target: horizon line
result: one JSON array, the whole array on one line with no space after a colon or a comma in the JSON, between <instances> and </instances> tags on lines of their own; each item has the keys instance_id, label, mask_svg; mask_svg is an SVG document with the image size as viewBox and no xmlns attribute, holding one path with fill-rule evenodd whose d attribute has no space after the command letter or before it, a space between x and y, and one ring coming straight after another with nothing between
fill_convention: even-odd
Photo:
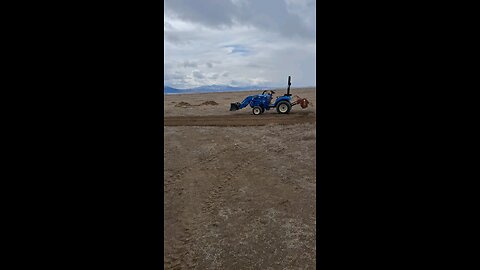
<instances>
[{"instance_id":1,"label":"horizon line","mask_svg":"<svg viewBox=\"0 0 480 270\"><path fill-rule=\"evenodd\" d=\"M222 85L206 85L198 86L187 88L177 88L172 86L166 85L163 86L173 88L179 90L189 90L195 88L212 86L216 86L233 87L237 88L246 87L255 87L262 88L266 87L271 88L287 88L287 86L254 86L256 85L250 86L240 86ZM302 86L291 86L290 88L296 87L297 88L310 88L315 87L316 89L316 85L312 86L313 85L304 85Z\"/></svg>"}]
</instances>

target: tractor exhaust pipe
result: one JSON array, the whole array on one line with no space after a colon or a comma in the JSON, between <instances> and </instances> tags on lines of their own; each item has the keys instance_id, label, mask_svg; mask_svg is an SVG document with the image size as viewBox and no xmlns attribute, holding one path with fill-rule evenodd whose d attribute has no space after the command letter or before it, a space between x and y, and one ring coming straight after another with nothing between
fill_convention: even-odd
<instances>
[{"instance_id":1,"label":"tractor exhaust pipe","mask_svg":"<svg viewBox=\"0 0 480 270\"><path fill-rule=\"evenodd\" d=\"M291 76L288 76L288 83L287 94L283 95L286 96L291 96L290 91L291 80Z\"/></svg>"}]
</instances>

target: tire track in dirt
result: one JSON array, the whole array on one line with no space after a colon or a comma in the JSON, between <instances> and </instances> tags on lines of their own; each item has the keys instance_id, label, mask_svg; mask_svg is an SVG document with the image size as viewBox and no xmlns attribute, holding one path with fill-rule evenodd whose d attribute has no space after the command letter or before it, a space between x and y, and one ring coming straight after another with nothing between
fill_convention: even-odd
<instances>
[{"instance_id":1,"label":"tire track in dirt","mask_svg":"<svg viewBox=\"0 0 480 270\"><path fill-rule=\"evenodd\" d=\"M190 241L195 233L193 232L194 222L187 218L180 218L181 221L177 224L176 235L175 237L171 239L169 244L172 248L164 258L164 269L174 270L179 269L192 269L195 262L190 254L188 247ZM174 185L173 191L174 191L173 196L180 197L184 196L185 194L184 190L187 188L182 181L192 170L195 167L205 162L199 162L188 166L184 166L178 169L173 172L172 178L169 182L164 184L165 188L165 194L167 194L173 190L169 186ZM180 204L181 208L176 210L180 216L188 215L184 204Z\"/></svg>"},{"instance_id":2,"label":"tire track in dirt","mask_svg":"<svg viewBox=\"0 0 480 270\"><path fill-rule=\"evenodd\" d=\"M219 200L222 195L228 191L234 191L231 186L227 183L233 178L235 174L241 174L245 168L248 168L251 164L251 160L247 160L244 162L240 162L235 165L237 166L231 166L234 168L228 171L221 174L220 176L223 180L219 181L217 185L210 190L210 194L203 203L202 209L202 213L206 214L211 213L209 214L215 213L224 202L225 201ZM229 187L232 190L228 190Z\"/></svg>"},{"instance_id":3,"label":"tire track in dirt","mask_svg":"<svg viewBox=\"0 0 480 270\"><path fill-rule=\"evenodd\" d=\"M189 252L187 247L192 235L190 231L191 226L187 221L189 220L184 218L179 218L180 223L176 224L177 229L175 229L175 237L170 239L168 244L170 248L167 253L164 253L164 269L174 270L179 269L191 269L192 262L188 259ZM179 198L184 196L186 187L182 180L193 169L191 168L197 164L193 164L193 166L183 166L169 172L170 177L166 178L164 184L164 192L165 196L173 196ZM177 214L180 216L187 215L184 204L175 205ZM182 208L177 208L179 206Z\"/></svg>"},{"instance_id":4,"label":"tire track in dirt","mask_svg":"<svg viewBox=\"0 0 480 270\"><path fill-rule=\"evenodd\" d=\"M251 165L252 161L248 160L246 161L239 161L234 164L231 169L224 172L218 175L217 180L209 190L207 195L201 204L201 212L192 218L193 225L195 224L194 230L197 235L205 235L205 226L212 226L216 227L220 225L216 218L220 210L227 202L227 201L236 190L229 182L234 178L236 174L240 174ZM195 267L201 267L198 269L205 269L209 265L213 267L212 262L216 267L218 269L223 269L223 267L219 267L216 255L212 259L209 255L209 247L203 246L201 242L199 246L192 246L195 250L197 257L192 259L196 262L192 265ZM203 231L199 231L202 227ZM221 151L222 153L227 151Z\"/></svg>"},{"instance_id":5,"label":"tire track in dirt","mask_svg":"<svg viewBox=\"0 0 480 270\"><path fill-rule=\"evenodd\" d=\"M197 232L201 223L198 219L198 215L189 215L186 210L184 205L182 205L182 209L178 209L179 214L189 216L189 218L181 218L182 222L178 226L178 233L175 239L171 240L172 251L167 254L164 258L164 269L195 269L199 258L198 253L196 257L191 251L191 241L193 237L199 235ZM170 185L175 184L194 170L200 168L205 167L206 164L214 160L217 160L219 155L224 153L231 149L226 148L214 153L211 149L209 152L209 157L200 161L173 171L172 179L165 186L169 187ZM184 187L174 189L175 196L180 196L185 195L183 191ZM215 187L214 190L222 189L227 180L224 180L220 185ZM230 179L233 173L233 169L232 172L228 172L228 179ZM165 190L167 193L172 190Z\"/></svg>"},{"instance_id":6,"label":"tire track in dirt","mask_svg":"<svg viewBox=\"0 0 480 270\"><path fill-rule=\"evenodd\" d=\"M183 166L182 168L175 170L166 170L169 171L169 176L171 177L166 177L164 181L164 192L167 193L171 191L170 186L177 184L179 184L177 182L187 173L197 166L202 167L206 164L214 160L218 160L217 156L226 152L230 149L226 148L225 148L214 154L212 154L210 149L208 156L210 156L209 157L199 162L194 163L188 166ZM178 188L173 191L177 192L181 193L181 189Z\"/></svg>"},{"instance_id":7,"label":"tire track in dirt","mask_svg":"<svg viewBox=\"0 0 480 270\"><path fill-rule=\"evenodd\" d=\"M316 114L311 112L292 112L286 115L283 114L269 113L259 115L245 114L221 115L190 116L164 116L164 126L261 126L271 124L287 125L305 123L316 123Z\"/></svg>"},{"instance_id":8,"label":"tire track in dirt","mask_svg":"<svg viewBox=\"0 0 480 270\"><path fill-rule=\"evenodd\" d=\"M182 222L178 224L177 237L169 244L173 247L171 251L164 259L164 269L197 269L198 265L202 260L203 256L198 249L193 249L194 245L191 241L203 233L198 231L212 218L225 203L226 194L235 191L228 183L236 174L246 169L251 165L251 160L245 161L238 161L231 169L220 174L209 190L205 194L204 200L200 203L201 207L201 211L196 214L188 213L184 205L177 211L182 215L187 215L189 218L181 218ZM206 168L205 165L213 161L218 160L221 155L227 152L239 150L236 146L235 148L225 148L213 152L211 148L208 152L208 157L187 167L185 166L175 171L173 177L175 182L180 181L182 178L187 177L194 171L201 171L201 168ZM174 196L179 196L184 195L183 192L177 194L177 189Z\"/></svg>"},{"instance_id":9,"label":"tire track in dirt","mask_svg":"<svg viewBox=\"0 0 480 270\"><path fill-rule=\"evenodd\" d=\"M198 127L165 127L167 138L165 145L169 147L165 154L166 166L164 184L166 186L164 208L167 215L164 248L164 269L237 269L243 264L245 269L270 269L265 265L271 265L279 269L297 267L302 264L293 260L306 260L311 268L315 246L308 238L311 231L310 227L302 227L307 212L315 208L304 206L312 200L294 199L305 185L299 185L305 180L300 178L285 182L276 174L267 178L265 183L257 187L250 178L263 167L276 166L278 159L267 158L261 163L251 157L265 149L272 151L273 156L283 156L296 161L296 165L310 162L309 158L298 158L303 153L312 153L305 148L293 149L278 146L285 146L283 139L271 139L287 130L288 135L281 138L293 136L300 141L311 133L299 135L292 129L278 125L271 128L268 133L253 133L248 139L241 137L246 134L238 128ZM315 167L309 166L304 169L294 169L289 166L277 173L281 176L291 170L302 175L312 176L305 170ZM277 193L265 190L274 183L282 186L289 185L288 191ZM268 210L277 211L271 215L279 221L270 225L271 219ZM247 127L248 132L257 131L257 127ZM258 252L263 250L274 255L267 255ZM243 117L258 117L246 113ZM281 117L288 117L292 115L277 115ZM252 146L252 142L263 147ZM226 137L223 131L230 132ZM272 265L273 260L279 264ZM253 166L251 171L248 163ZM316 219L313 213L311 219ZM283 216L278 217L279 211ZM309 253L303 257L302 253Z\"/></svg>"}]
</instances>

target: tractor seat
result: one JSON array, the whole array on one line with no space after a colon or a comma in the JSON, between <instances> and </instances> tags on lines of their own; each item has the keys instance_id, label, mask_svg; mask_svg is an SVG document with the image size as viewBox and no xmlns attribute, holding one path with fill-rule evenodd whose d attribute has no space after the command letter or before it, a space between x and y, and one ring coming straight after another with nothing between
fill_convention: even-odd
<instances>
[{"instance_id":1,"label":"tractor seat","mask_svg":"<svg viewBox=\"0 0 480 270\"><path fill-rule=\"evenodd\" d=\"M275 103L276 99L280 98L278 97L276 97L275 100L272 98L271 97L270 104L271 105L273 105Z\"/></svg>"}]
</instances>

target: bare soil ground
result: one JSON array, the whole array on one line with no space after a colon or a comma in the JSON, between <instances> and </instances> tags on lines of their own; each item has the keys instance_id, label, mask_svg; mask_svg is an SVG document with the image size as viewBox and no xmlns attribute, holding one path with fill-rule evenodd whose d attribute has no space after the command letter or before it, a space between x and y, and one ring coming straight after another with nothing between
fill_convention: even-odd
<instances>
[{"instance_id":1,"label":"bare soil ground","mask_svg":"<svg viewBox=\"0 0 480 270\"><path fill-rule=\"evenodd\" d=\"M224 115L215 115L193 116L176 116L164 117L164 126L261 126L271 124L281 124L286 125L302 123L315 123L316 119L314 114L310 112L291 112L288 116L277 114L263 114L256 116L248 114Z\"/></svg>"},{"instance_id":2,"label":"bare soil ground","mask_svg":"<svg viewBox=\"0 0 480 270\"><path fill-rule=\"evenodd\" d=\"M251 115L252 110L248 105L246 108L236 111L230 112L230 103L241 102L249 95L259 94L263 91L243 91L239 92L212 93L196 94L164 95L164 116L201 116L210 115L227 115L231 116L236 115ZM291 94L306 98L311 102L308 108L303 109L298 105L293 107L291 113L299 112L316 114L316 101L315 88L291 88ZM274 98L286 94L286 89L275 90ZM277 115L276 110L272 109L261 115Z\"/></svg>"},{"instance_id":3,"label":"bare soil ground","mask_svg":"<svg viewBox=\"0 0 480 270\"><path fill-rule=\"evenodd\" d=\"M258 116L252 115L250 108L229 112L230 103L240 101L252 93L246 92L182 95L165 95L164 161L164 269L315 269L316 231L316 210L315 143L316 139L315 106L303 110L298 106L293 107L291 114L283 115L270 111ZM305 89L302 93L293 89L292 93L308 99L315 105L315 89ZM181 102L191 104L174 107ZM252 126L264 121L263 126Z\"/></svg>"}]
</instances>

